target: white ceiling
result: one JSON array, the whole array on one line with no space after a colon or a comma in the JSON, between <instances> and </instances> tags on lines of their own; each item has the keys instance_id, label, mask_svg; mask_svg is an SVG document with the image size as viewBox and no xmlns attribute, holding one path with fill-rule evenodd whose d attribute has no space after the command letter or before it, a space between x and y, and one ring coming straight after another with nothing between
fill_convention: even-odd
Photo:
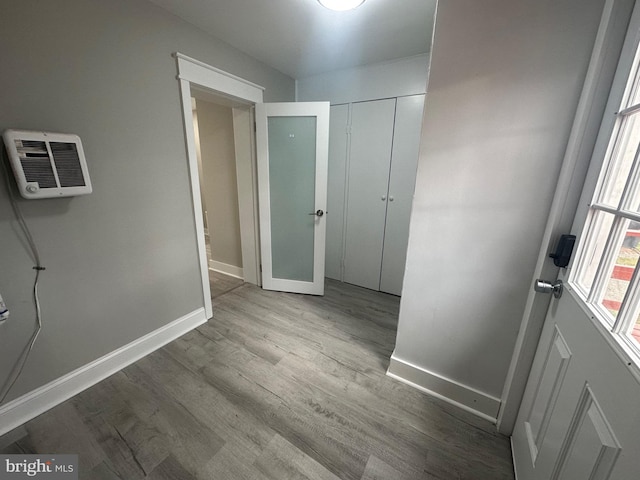
<instances>
[{"instance_id":1,"label":"white ceiling","mask_svg":"<svg viewBox=\"0 0 640 480\"><path fill-rule=\"evenodd\" d=\"M436 0L368 0L359 8L346 12L333 12L324 8L315 0L149 0L159 6L255 58L296 79L325 72L425 53L429 51Z\"/></svg>"}]
</instances>

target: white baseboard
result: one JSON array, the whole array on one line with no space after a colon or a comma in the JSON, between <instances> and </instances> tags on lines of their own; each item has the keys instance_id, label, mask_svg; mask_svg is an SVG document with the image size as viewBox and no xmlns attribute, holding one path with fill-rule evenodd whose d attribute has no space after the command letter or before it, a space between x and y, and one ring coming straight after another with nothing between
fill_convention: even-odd
<instances>
[{"instance_id":1,"label":"white baseboard","mask_svg":"<svg viewBox=\"0 0 640 480\"><path fill-rule=\"evenodd\" d=\"M12 430L106 378L193 329L207 321L204 308L200 308L110 353L16 399L0 408L0 436Z\"/></svg>"},{"instance_id":2,"label":"white baseboard","mask_svg":"<svg viewBox=\"0 0 640 480\"><path fill-rule=\"evenodd\" d=\"M387 375L393 378L420 390L430 395L434 396L496 424L500 403L499 399L462 384L399 359L393 353L391 357Z\"/></svg>"},{"instance_id":3,"label":"white baseboard","mask_svg":"<svg viewBox=\"0 0 640 480\"><path fill-rule=\"evenodd\" d=\"M209 269L240 279L244 279L243 268L228 264L212 260L209 260Z\"/></svg>"},{"instance_id":4,"label":"white baseboard","mask_svg":"<svg viewBox=\"0 0 640 480\"><path fill-rule=\"evenodd\" d=\"M518 476L517 465L515 459L514 452L515 450L513 444L513 436L510 436L510 447L512 458L512 463L514 471L514 480L518 480Z\"/></svg>"}]
</instances>

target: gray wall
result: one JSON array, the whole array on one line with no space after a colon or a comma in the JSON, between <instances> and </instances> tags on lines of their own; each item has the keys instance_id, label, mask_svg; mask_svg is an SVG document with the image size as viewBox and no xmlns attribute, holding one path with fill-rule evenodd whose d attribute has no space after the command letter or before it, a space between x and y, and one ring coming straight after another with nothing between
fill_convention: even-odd
<instances>
[{"instance_id":1,"label":"gray wall","mask_svg":"<svg viewBox=\"0 0 640 480\"><path fill-rule=\"evenodd\" d=\"M322 74L297 80L297 101L330 101L332 105L346 103L426 93L426 83L429 60L429 54L424 54L405 58Z\"/></svg>"},{"instance_id":2,"label":"gray wall","mask_svg":"<svg viewBox=\"0 0 640 480\"><path fill-rule=\"evenodd\" d=\"M416 188L395 356L407 363L499 398L509 365L566 144L593 45L604 0L564 0L557 2L536 2L521 0L440 0L438 8Z\"/></svg>"},{"instance_id":3,"label":"gray wall","mask_svg":"<svg viewBox=\"0 0 640 480\"><path fill-rule=\"evenodd\" d=\"M201 180L202 192L206 206L208 231L210 240L212 260L242 268L242 258L236 165L232 108L197 99L196 103L203 175Z\"/></svg>"},{"instance_id":4,"label":"gray wall","mask_svg":"<svg viewBox=\"0 0 640 480\"><path fill-rule=\"evenodd\" d=\"M176 66L170 53L178 51L266 87L265 101L293 101L294 81L142 0L5 0L0 17L0 44L2 48L2 74L0 78L0 129L17 128L77 133L82 138L95 193L77 198L19 201L41 252L46 271L42 274L40 290L44 327L22 377L10 395L9 400L54 379L203 306ZM0 290L11 311L11 319L0 328L0 383L5 379L34 326L34 311L31 300L33 264L15 223L4 183L0 183Z\"/></svg>"}]
</instances>

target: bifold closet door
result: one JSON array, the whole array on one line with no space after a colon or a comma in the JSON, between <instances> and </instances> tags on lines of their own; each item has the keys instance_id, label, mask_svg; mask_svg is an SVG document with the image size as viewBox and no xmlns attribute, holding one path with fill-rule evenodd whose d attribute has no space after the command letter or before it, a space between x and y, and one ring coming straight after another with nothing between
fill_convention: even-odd
<instances>
[{"instance_id":1,"label":"bifold closet door","mask_svg":"<svg viewBox=\"0 0 640 480\"><path fill-rule=\"evenodd\" d=\"M351 137L348 176L348 189L346 207L344 269L344 281L379 291L387 204L387 198L396 102L395 98L352 104L351 121Z\"/></svg>"},{"instance_id":2,"label":"bifold closet door","mask_svg":"<svg viewBox=\"0 0 640 480\"><path fill-rule=\"evenodd\" d=\"M408 241L411 208L414 191L422 125L422 117L424 102L424 95L411 96L398 98L396 108L393 147L389 181L388 202L384 240L380 286L381 291L397 295L401 293L406 261L406 253Z\"/></svg>"}]
</instances>

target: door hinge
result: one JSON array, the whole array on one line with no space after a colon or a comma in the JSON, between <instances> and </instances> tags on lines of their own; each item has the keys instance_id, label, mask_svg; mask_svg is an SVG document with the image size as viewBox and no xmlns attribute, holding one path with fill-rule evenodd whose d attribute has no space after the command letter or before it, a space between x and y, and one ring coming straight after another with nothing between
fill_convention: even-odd
<instances>
[{"instance_id":1,"label":"door hinge","mask_svg":"<svg viewBox=\"0 0 640 480\"><path fill-rule=\"evenodd\" d=\"M351 125L347 125L346 128L346 133L347 135L351 135L352 133L352 129Z\"/></svg>"},{"instance_id":2,"label":"door hinge","mask_svg":"<svg viewBox=\"0 0 640 480\"><path fill-rule=\"evenodd\" d=\"M254 133L257 133L257 123L255 122L253 122L254 129Z\"/></svg>"},{"instance_id":3,"label":"door hinge","mask_svg":"<svg viewBox=\"0 0 640 480\"><path fill-rule=\"evenodd\" d=\"M260 264L259 267L260 272L262 273L263 269L262 268L262 264Z\"/></svg>"}]
</instances>

